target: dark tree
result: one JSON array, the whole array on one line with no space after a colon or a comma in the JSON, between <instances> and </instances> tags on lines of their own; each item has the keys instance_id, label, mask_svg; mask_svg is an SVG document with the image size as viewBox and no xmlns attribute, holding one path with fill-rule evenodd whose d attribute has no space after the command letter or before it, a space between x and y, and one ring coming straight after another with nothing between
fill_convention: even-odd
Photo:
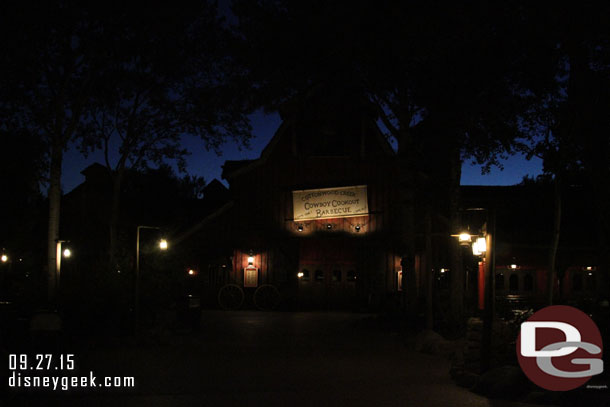
<instances>
[{"instance_id":1,"label":"dark tree","mask_svg":"<svg viewBox=\"0 0 610 407\"><path fill-rule=\"evenodd\" d=\"M34 136L44 144L47 162L49 214L48 219L47 249L48 299L54 301L56 282L56 242L59 237L59 226L61 191L61 172L63 153L72 139L86 127L84 119L89 105L92 87L103 52L98 46L100 32L99 27L91 18L90 13L77 2L60 1L43 3L25 1L21 2L6 2L2 3L0 31L3 52L0 60L1 102L2 119L12 133L24 132Z\"/></svg>"},{"instance_id":2,"label":"dark tree","mask_svg":"<svg viewBox=\"0 0 610 407\"><path fill-rule=\"evenodd\" d=\"M610 153L609 121L606 113L610 105L610 100L607 96L610 91L610 31L606 23L610 13L610 8L607 4L591 2L561 8L547 7L542 4L531 5L525 9L524 17L528 23L526 29L530 37L535 38L527 49L528 68L525 79L530 98L536 101L523 117L523 124L530 136L524 150L543 159L545 173L551 177L554 187L554 217L549 252L548 303L553 304L553 296L557 283L557 254L561 232L563 191L574 175L584 172L597 207L599 221L599 232L602 251L600 258L605 260L605 269L608 265L608 252L609 224L607 215L610 202L607 197Z\"/></svg>"},{"instance_id":3,"label":"dark tree","mask_svg":"<svg viewBox=\"0 0 610 407\"><path fill-rule=\"evenodd\" d=\"M4 51L0 57L1 107L2 119L11 133L27 132L43 142L48 163L49 203L47 263L49 300L54 301L56 281L56 242L59 237L62 162L64 150L78 138L84 152L97 147L120 150L116 165L115 190L120 189L122 173L127 165L139 166L145 162L159 163L167 159L177 159L180 165L186 152L180 145L180 135L187 134L203 137L206 147L214 147L229 136L246 139L250 129L238 101L241 94L228 81L234 69L225 51L227 47L222 34L222 24L215 14L214 7L202 2L185 2L178 8L139 2L89 4L59 0L48 2L3 2L1 32ZM118 192L114 212L118 212ZM106 163L111 166L110 153Z\"/></svg>"},{"instance_id":4,"label":"dark tree","mask_svg":"<svg viewBox=\"0 0 610 407\"><path fill-rule=\"evenodd\" d=\"M179 9L171 6L143 7L139 5L122 5L113 10L114 21L106 23L108 58L101 72L94 98L95 106L88 117L92 125L92 131L83 136L80 146L85 153L98 148L103 149L106 167L112 172L113 182L112 203L109 236L109 266L114 269L120 207L121 188L126 170L130 168L142 168L149 164L159 165L169 160L177 162L179 169L185 170L185 158L189 153L182 145L182 137L193 136L202 138L202 148L218 150L220 144L230 138L244 144L251 135L242 93L234 84L237 73L230 55L230 38L214 6L205 2L189 2Z\"/></svg>"}]
</instances>

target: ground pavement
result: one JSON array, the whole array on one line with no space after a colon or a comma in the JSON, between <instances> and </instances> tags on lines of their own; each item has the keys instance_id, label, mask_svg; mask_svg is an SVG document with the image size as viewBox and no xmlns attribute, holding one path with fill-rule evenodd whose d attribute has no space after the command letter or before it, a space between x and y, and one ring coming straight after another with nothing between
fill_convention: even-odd
<instances>
[{"instance_id":1,"label":"ground pavement","mask_svg":"<svg viewBox=\"0 0 610 407\"><path fill-rule=\"evenodd\" d=\"M75 374L88 375L90 370L99 379L104 376L134 376L136 385L135 389L87 389L69 392L10 392L5 405L118 406L398 406L480 407L527 406L520 403L489 400L453 384L448 374L449 362L441 358L415 352L396 331L383 326L373 315L344 313L274 312L241 311L237 312L207 311L202 314L201 331L196 334L162 334L154 340L142 340L143 343L119 344L100 347L92 343L82 344L74 351L77 369Z\"/></svg>"}]
</instances>

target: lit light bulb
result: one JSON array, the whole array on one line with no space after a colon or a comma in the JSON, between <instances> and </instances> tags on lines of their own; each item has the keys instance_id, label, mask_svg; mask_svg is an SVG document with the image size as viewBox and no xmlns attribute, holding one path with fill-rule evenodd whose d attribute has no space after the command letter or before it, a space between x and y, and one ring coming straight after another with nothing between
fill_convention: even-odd
<instances>
[{"instance_id":1,"label":"lit light bulb","mask_svg":"<svg viewBox=\"0 0 610 407\"><path fill-rule=\"evenodd\" d=\"M470 242L471 240L471 235L467 233L460 233L458 237L460 243Z\"/></svg>"}]
</instances>

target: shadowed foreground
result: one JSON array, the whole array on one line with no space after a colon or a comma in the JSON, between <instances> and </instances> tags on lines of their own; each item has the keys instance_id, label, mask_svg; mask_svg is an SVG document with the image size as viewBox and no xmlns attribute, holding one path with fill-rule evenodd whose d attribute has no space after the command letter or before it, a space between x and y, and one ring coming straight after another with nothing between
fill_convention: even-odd
<instances>
[{"instance_id":1,"label":"shadowed foreground","mask_svg":"<svg viewBox=\"0 0 610 407\"><path fill-rule=\"evenodd\" d=\"M353 406L525 406L525 404L488 400L453 384L448 374L449 362L440 358L418 353L406 346L396 333L381 326L374 317L360 314L328 313L217 312L211 311L202 314L202 329L200 333L180 336L166 336L139 346L113 345L104 348L80 345L76 353L77 374L87 375L91 369L96 376L135 376L136 389L87 389L69 392L10 392L8 402L12 405L46 405L215 406L301 406L318 405Z\"/></svg>"}]
</instances>

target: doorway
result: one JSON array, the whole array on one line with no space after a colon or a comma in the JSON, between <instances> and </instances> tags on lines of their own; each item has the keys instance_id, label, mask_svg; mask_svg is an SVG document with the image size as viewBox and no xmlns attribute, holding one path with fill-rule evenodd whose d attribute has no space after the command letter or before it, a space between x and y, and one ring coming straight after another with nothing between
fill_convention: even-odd
<instances>
[{"instance_id":1,"label":"doorway","mask_svg":"<svg viewBox=\"0 0 610 407\"><path fill-rule=\"evenodd\" d=\"M300 267L300 272L302 277L298 279L298 302L302 307L320 309L348 309L352 307L356 294L356 283L358 275L356 264L352 263L321 263L303 263Z\"/></svg>"}]
</instances>

